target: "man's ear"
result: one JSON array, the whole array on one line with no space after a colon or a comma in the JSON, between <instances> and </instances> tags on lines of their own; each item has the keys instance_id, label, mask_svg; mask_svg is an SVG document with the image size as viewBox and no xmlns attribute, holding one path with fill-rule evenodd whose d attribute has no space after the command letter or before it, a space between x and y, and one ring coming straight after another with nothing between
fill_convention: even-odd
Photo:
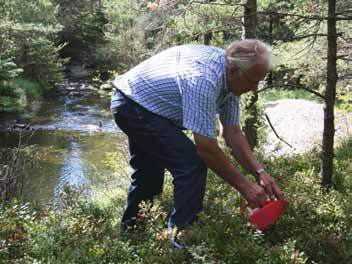
<instances>
[{"instance_id":1,"label":"man's ear","mask_svg":"<svg viewBox=\"0 0 352 264\"><path fill-rule=\"evenodd\" d=\"M227 74L231 77L233 78L239 71L239 69L237 65L232 64L228 64L227 67Z\"/></svg>"},{"instance_id":2,"label":"man's ear","mask_svg":"<svg viewBox=\"0 0 352 264\"><path fill-rule=\"evenodd\" d=\"M233 64L227 64L226 68L227 66L227 72L230 74L234 74L237 70L237 66Z\"/></svg>"}]
</instances>

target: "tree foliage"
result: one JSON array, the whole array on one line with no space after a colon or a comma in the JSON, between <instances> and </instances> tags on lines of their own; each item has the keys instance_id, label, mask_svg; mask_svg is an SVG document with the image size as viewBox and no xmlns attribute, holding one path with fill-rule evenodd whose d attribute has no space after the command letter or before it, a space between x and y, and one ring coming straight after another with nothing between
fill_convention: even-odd
<instances>
[{"instance_id":1,"label":"tree foliage","mask_svg":"<svg viewBox=\"0 0 352 264\"><path fill-rule=\"evenodd\" d=\"M22 72L22 69L19 69L15 63L10 59L1 60L0 58L0 94L1 96L2 92L6 86L7 81L14 78L18 76L18 74Z\"/></svg>"},{"instance_id":2,"label":"tree foliage","mask_svg":"<svg viewBox=\"0 0 352 264\"><path fill-rule=\"evenodd\" d=\"M106 20L103 11L103 5L101 0L84 0L86 1L78 0L54 0L58 7L57 19L63 27L58 33L59 37L59 44L67 43L60 53L65 57L69 57L73 61L83 64L90 65L92 66L97 63L95 56L97 48L105 43L104 33Z\"/></svg>"},{"instance_id":3,"label":"tree foliage","mask_svg":"<svg viewBox=\"0 0 352 264\"><path fill-rule=\"evenodd\" d=\"M55 45L55 40L57 33L62 29L56 18L57 8L50 0L35 0L31 1L11 0L0 0L0 14L2 14L0 18L0 58L4 60L11 58L18 67L23 69L23 74L26 78L34 80L41 84L42 88L49 89L57 82L61 80L62 60L59 56L58 51L62 48Z\"/></svg>"}]
</instances>

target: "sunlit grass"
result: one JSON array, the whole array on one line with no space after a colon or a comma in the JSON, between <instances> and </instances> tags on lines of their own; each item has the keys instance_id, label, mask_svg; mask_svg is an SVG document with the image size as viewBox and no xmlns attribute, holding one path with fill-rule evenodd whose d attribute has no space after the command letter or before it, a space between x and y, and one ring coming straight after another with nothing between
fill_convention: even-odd
<instances>
[{"instance_id":1,"label":"sunlit grass","mask_svg":"<svg viewBox=\"0 0 352 264\"><path fill-rule=\"evenodd\" d=\"M285 99L301 99L316 102L322 104L324 103L323 99L307 91L302 89L292 90L288 90L273 88L262 91L259 94L258 100L259 104L264 105L269 102ZM337 95L335 103L335 111L342 112L352 112L352 110L349 97L338 97Z\"/></svg>"},{"instance_id":2,"label":"sunlit grass","mask_svg":"<svg viewBox=\"0 0 352 264\"><path fill-rule=\"evenodd\" d=\"M319 102L322 103L322 99L311 93L307 91L303 90L291 90L273 89L269 89L259 93L259 101L262 105L268 102L273 101L284 99L301 99Z\"/></svg>"}]
</instances>

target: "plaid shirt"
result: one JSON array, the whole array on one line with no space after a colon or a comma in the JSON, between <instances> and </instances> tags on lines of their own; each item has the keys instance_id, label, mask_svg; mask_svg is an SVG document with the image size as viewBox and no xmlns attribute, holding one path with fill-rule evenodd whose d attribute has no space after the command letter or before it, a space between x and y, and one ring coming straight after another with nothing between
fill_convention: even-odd
<instances>
[{"instance_id":1,"label":"plaid shirt","mask_svg":"<svg viewBox=\"0 0 352 264\"><path fill-rule=\"evenodd\" d=\"M222 125L234 125L239 124L239 97L234 95L228 90L227 85L224 50L219 48L201 45L185 45L178 46L165 50L141 63L126 73L116 78L113 82L116 88L123 92L126 96L148 110L172 121L177 125L198 134L212 138L216 138L216 115L219 114ZM113 93L111 105L111 108L117 107Z\"/></svg>"}]
</instances>

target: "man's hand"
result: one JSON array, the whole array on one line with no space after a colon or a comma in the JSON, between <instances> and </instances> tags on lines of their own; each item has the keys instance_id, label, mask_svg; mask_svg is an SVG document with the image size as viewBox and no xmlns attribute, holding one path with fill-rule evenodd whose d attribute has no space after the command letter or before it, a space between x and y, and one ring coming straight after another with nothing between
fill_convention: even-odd
<instances>
[{"instance_id":1,"label":"man's hand","mask_svg":"<svg viewBox=\"0 0 352 264\"><path fill-rule=\"evenodd\" d=\"M267 198L264 189L257 184L250 181L241 175L239 171L230 163L228 159L223 152L219 147L215 139L211 139L194 133L194 137L197 149L198 154L202 160L206 163L207 167L213 170L217 175L221 177L233 187L239 191L247 200L251 206L255 207L259 206L263 204Z\"/></svg>"},{"instance_id":2,"label":"man's hand","mask_svg":"<svg viewBox=\"0 0 352 264\"><path fill-rule=\"evenodd\" d=\"M232 153L239 163L245 167L246 169L254 174L258 168L262 168L260 164L256 159L239 125L232 126L221 126L222 135L225 139L226 143L231 149ZM283 199L283 193L274 180L264 171L256 177L259 185L270 199ZM250 205L250 203L252 202L246 198ZM254 195L249 195L250 198ZM262 199L258 198L260 200Z\"/></svg>"},{"instance_id":3,"label":"man's hand","mask_svg":"<svg viewBox=\"0 0 352 264\"><path fill-rule=\"evenodd\" d=\"M257 180L258 184L263 188L268 196L271 200L276 199L274 198L281 200L283 199L283 193L273 178L270 176L264 171L258 175Z\"/></svg>"},{"instance_id":4,"label":"man's hand","mask_svg":"<svg viewBox=\"0 0 352 264\"><path fill-rule=\"evenodd\" d=\"M268 196L271 200L275 199L281 200L284 198L283 193L277 184L272 177L265 172L261 172L257 179L258 184L249 182L246 188L241 191L248 203L249 207L253 208L257 208L262 206L268 198Z\"/></svg>"},{"instance_id":5,"label":"man's hand","mask_svg":"<svg viewBox=\"0 0 352 264\"><path fill-rule=\"evenodd\" d=\"M264 204L267 199L267 195L265 191L262 187L257 184L252 182L248 182L248 186L242 191L241 192L244 197L247 201L250 208L256 208L260 207Z\"/></svg>"}]
</instances>

